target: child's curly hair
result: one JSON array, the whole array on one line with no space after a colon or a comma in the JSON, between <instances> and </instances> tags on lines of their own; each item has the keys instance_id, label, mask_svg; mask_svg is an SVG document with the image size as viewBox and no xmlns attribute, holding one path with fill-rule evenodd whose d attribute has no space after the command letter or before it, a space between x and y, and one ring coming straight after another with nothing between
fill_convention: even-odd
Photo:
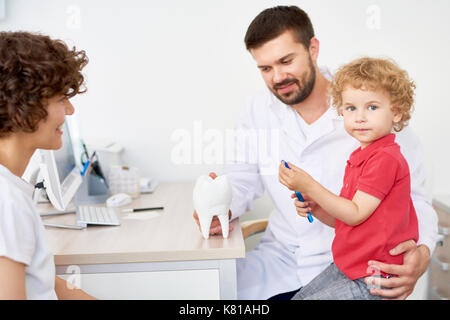
<instances>
[{"instance_id":1,"label":"child's curly hair","mask_svg":"<svg viewBox=\"0 0 450 320\"><path fill-rule=\"evenodd\" d=\"M87 91L84 87L84 78L81 71L89 61L84 51L69 50L66 44L60 40L52 40L48 36L23 32L0 32L0 138L4 137L13 132L21 131L30 133L35 131L39 122L47 117L48 113L46 108L48 99L60 94L64 95L68 98Z\"/></svg>"},{"instance_id":2,"label":"child's curly hair","mask_svg":"<svg viewBox=\"0 0 450 320\"><path fill-rule=\"evenodd\" d=\"M401 113L402 117L400 121L394 125L394 130L397 132L401 131L407 124L413 110L415 84L409 77L407 72L403 70L392 60L364 57L353 61L339 68L333 79L330 88L330 93L333 103L339 114L341 114L340 109L342 105L342 92L348 84L356 89L373 90L371 91L381 90L385 91L389 96L392 104L392 111L395 113Z\"/></svg>"}]
</instances>

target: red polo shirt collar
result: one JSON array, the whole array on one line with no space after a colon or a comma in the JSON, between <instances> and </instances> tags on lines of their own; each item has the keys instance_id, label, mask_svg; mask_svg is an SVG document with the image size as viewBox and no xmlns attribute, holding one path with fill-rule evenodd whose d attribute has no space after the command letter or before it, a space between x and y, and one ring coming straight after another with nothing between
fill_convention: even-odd
<instances>
[{"instance_id":1,"label":"red polo shirt collar","mask_svg":"<svg viewBox=\"0 0 450 320\"><path fill-rule=\"evenodd\" d=\"M360 147L353 152L350 156L347 162L350 165L354 166L358 166L368 159L368 158L374 151L378 149L395 143L395 134L391 133L381 138L380 138L363 149Z\"/></svg>"}]
</instances>

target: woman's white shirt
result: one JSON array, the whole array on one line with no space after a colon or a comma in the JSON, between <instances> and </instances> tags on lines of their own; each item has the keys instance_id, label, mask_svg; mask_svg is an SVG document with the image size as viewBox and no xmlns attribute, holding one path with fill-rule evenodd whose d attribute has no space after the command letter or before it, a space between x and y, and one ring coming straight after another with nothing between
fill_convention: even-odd
<instances>
[{"instance_id":1,"label":"woman's white shirt","mask_svg":"<svg viewBox=\"0 0 450 320\"><path fill-rule=\"evenodd\" d=\"M27 299L37 299L42 300L53 299L57 299L55 289L55 268L53 255L48 249L44 232L44 228L40 217L32 200L34 188L33 186L10 172L6 167L0 165L0 255L25 265L25 279Z\"/></svg>"}]
</instances>

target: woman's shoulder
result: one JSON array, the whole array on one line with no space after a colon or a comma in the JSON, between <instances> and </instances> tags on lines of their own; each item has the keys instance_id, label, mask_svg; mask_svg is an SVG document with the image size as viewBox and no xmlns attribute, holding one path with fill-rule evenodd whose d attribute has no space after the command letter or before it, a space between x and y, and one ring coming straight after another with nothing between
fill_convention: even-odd
<instances>
[{"instance_id":1,"label":"woman's shoulder","mask_svg":"<svg viewBox=\"0 0 450 320\"><path fill-rule=\"evenodd\" d=\"M3 175L0 174L0 215L7 215L11 214L20 215L25 215L32 219L33 216L33 205L31 197L28 197L17 185L13 183L7 178Z\"/></svg>"}]
</instances>

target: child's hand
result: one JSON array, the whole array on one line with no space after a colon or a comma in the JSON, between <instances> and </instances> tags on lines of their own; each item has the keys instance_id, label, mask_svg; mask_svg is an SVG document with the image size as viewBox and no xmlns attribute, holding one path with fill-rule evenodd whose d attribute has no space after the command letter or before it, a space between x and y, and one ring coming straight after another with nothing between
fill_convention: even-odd
<instances>
[{"instance_id":1,"label":"child's hand","mask_svg":"<svg viewBox=\"0 0 450 320\"><path fill-rule=\"evenodd\" d=\"M291 169L285 167L284 161L282 161L279 167L279 181L289 189L295 191L301 192L305 192L310 185L313 180L311 176L301 169L288 162L288 164Z\"/></svg>"},{"instance_id":2,"label":"child's hand","mask_svg":"<svg viewBox=\"0 0 450 320\"><path fill-rule=\"evenodd\" d=\"M308 216L308 212L312 212L310 213L313 214L313 211L316 207L318 205L305 194L301 194L305 200L304 202L299 201L295 193L291 194L291 198L295 198L294 204L296 208L298 215L307 218Z\"/></svg>"}]
</instances>

